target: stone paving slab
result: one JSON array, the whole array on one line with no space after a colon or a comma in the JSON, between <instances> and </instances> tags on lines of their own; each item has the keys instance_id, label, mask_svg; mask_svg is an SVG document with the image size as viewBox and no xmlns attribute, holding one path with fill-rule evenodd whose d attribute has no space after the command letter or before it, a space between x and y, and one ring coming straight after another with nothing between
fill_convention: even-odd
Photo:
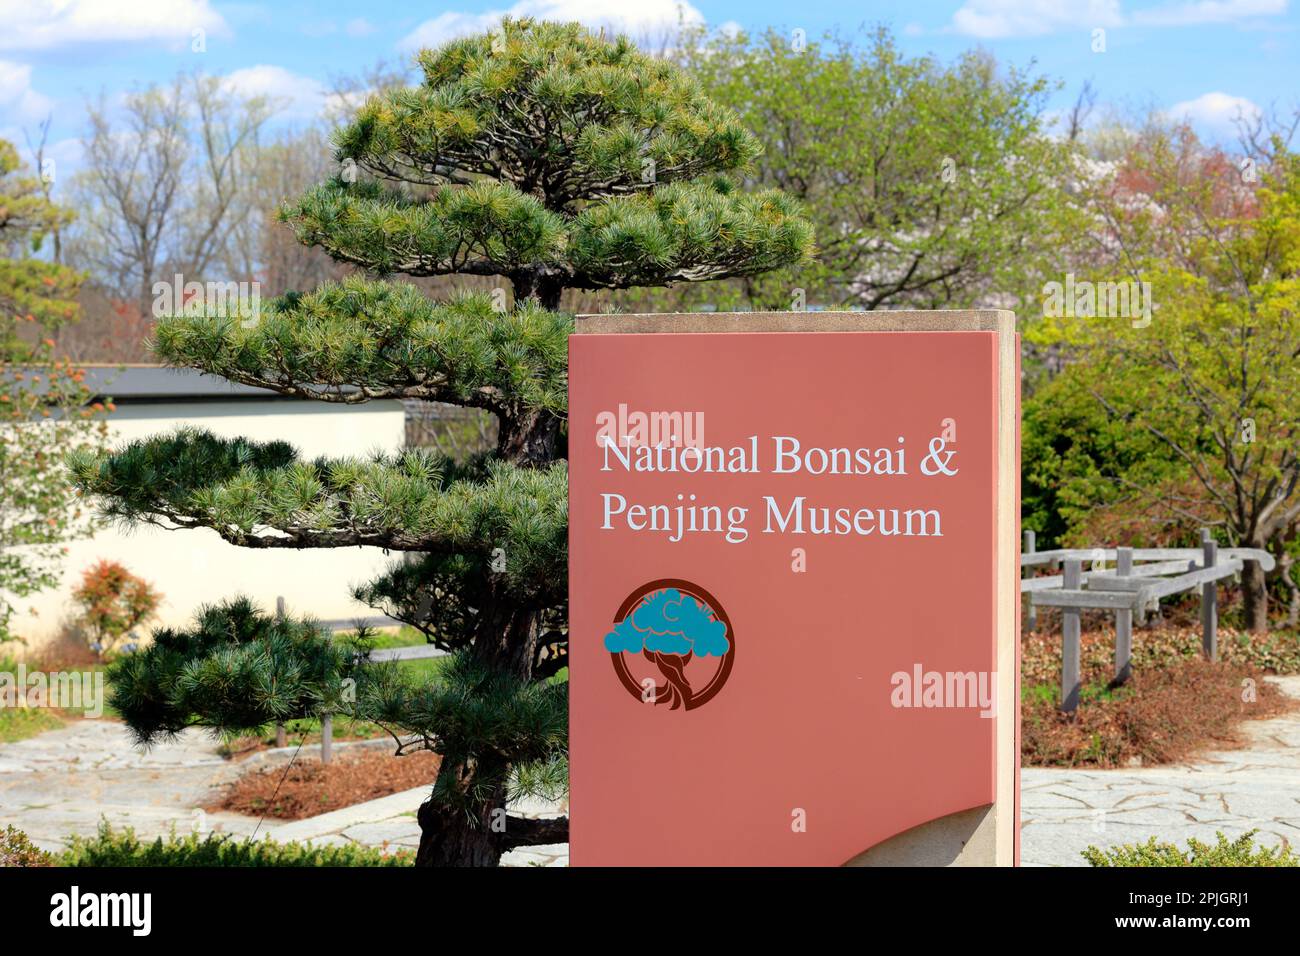
<instances>
[{"instance_id":1,"label":"stone paving slab","mask_svg":"<svg viewBox=\"0 0 1300 956\"><path fill-rule=\"evenodd\" d=\"M117 721L84 719L22 741L0 745L0 827L11 824L24 830L37 845L50 851L62 848L70 835L94 835L102 819L119 828L131 826L141 838L153 838L173 831L250 833L258 821L238 814L195 812L209 798L215 788L237 776L249 764L228 761L219 754L217 741L199 731L185 731L174 741L143 751L136 748L124 725Z\"/></svg>"},{"instance_id":2,"label":"stone paving slab","mask_svg":"<svg viewBox=\"0 0 1300 956\"><path fill-rule=\"evenodd\" d=\"M422 786L305 819L283 823L277 828L277 839L284 841L306 841L333 834L342 834L353 826L406 821L406 826L413 827L418 836L419 829L415 817L415 812L428 794L429 786Z\"/></svg>"},{"instance_id":3,"label":"stone paving slab","mask_svg":"<svg viewBox=\"0 0 1300 956\"><path fill-rule=\"evenodd\" d=\"M170 833L211 832L247 835L256 829L259 836L274 830L279 823L232 813L199 811L217 796L219 788L255 766L284 763L298 751L297 746L263 750L236 761L221 756L218 741L205 731L190 729L145 751L137 747L123 723L108 719L82 719L25 740L0 745L0 828L10 824L25 830L36 845L48 850L60 850L71 835L92 836L103 819L116 828L132 827L140 837L150 839ZM388 741L337 741L336 751L352 747L387 746Z\"/></svg>"}]
</instances>

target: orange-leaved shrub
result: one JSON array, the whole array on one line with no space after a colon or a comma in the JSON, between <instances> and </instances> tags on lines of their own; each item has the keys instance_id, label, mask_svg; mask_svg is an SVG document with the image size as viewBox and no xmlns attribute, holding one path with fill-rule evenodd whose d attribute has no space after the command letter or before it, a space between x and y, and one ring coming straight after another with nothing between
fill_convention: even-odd
<instances>
[{"instance_id":1,"label":"orange-leaved shrub","mask_svg":"<svg viewBox=\"0 0 1300 956\"><path fill-rule=\"evenodd\" d=\"M130 572L118 562L102 559L86 570L81 582L73 592L73 597L83 607L82 617L94 650L103 658L117 648L122 639L153 616L161 601L162 595L146 581ZM125 646L134 649L129 643Z\"/></svg>"}]
</instances>

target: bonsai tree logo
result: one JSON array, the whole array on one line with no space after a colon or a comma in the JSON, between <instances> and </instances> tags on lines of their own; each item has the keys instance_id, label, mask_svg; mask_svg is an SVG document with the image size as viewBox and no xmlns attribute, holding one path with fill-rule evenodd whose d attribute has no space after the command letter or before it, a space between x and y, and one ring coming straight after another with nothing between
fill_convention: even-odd
<instances>
[{"instance_id":1,"label":"bonsai tree logo","mask_svg":"<svg viewBox=\"0 0 1300 956\"><path fill-rule=\"evenodd\" d=\"M696 709L716 695L729 676L734 661L734 636L731 622L718 602L705 590L689 582L675 579L663 579L646 584L632 593L616 613L613 629L603 637L605 649L610 652L616 674L632 695L650 704L669 704L669 709ZM687 672L693 661L711 664L711 669L696 667L695 687ZM636 655L649 664L640 669L650 675L638 678L632 668L638 661Z\"/></svg>"}]
</instances>

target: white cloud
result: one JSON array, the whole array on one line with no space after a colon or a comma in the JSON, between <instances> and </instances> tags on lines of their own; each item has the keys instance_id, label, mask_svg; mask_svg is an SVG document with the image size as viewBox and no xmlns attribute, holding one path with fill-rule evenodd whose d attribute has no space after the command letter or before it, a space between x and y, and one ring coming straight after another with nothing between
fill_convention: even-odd
<instances>
[{"instance_id":1,"label":"white cloud","mask_svg":"<svg viewBox=\"0 0 1300 956\"><path fill-rule=\"evenodd\" d=\"M1273 16L1285 13L1288 5L1287 0L1202 0L1198 2L1173 3L1134 12L1132 20L1136 25L1175 26L1226 23L1262 16Z\"/></svg>"},{"instance_id":2,"label":"white cloud","mask_svg":"<svg viewBox=\"0 0 1300 956\"><path fill-rule=\"evenodd\" d=\"M1210 92L1194 99L1178 103L1164 112L1170 120L1189 122L1200 130L1216 138L1233 136L1238 120L1257 118L1261 113L1260 107L1248 99L1220 92Z\"/></svg>"},{"instance_id":3,"label":"white cloud","mask_svg":"<svg viewBox=\"0 0 1300 956\"><path fill-rule=\"evenodd\" d=\"M954 14L951 27L958 33L983 38L997 38L1041 35L1067 29L1089 29L1119 26L1123 22L1118 0L991 0L969 0Z\"/></svg>"},{"instance_id":4,"label":"white cloud","mask_svg":"<svg viewBox=\"0 0 1300 956\"><path fill-rule=\"evenodd\" d=\"M84 152L84 143L80 138L70 137L48 144L45 151L47 157L55 161L62 175L66 175L66 170L80 165Z\"/></svg>"},{"instance_id":5,"label":"white cloud","mask_svg":"<svg viewBox=\"0 0 1300 956\"><path fill-rule=\"evenodd\" d=\"M1120 0L973 0L967 0L954 16L948 29L961 34L987 39L1043 35L1068 30L1087 30L1125 26L1180 26L1234 22L1286 13L1289 0L1178 0L1137 10L1127 16L1121 9Z\"/></svg>"},{"instance_id":6,"label":"white cloud","mask_svg":"<svg viewBox=\"0 0 1300 956\"><path fill-rule=\"evenodd\" d=\"M323 83L274 65L257 65L232 72L222 80L225 87L246 97L264 96L290 116L317 116L325 104L326 91Z\"/></svg>"},{"instance_id":7,"label":"white cloud","mask_svg":"<svg viewBox=\"0 0 1300 956\"><path fill-rule=\"evenodd\" d=\"M345 27L345 31L349 37L361 37L366 36L376 31L376 27L364 18L356 18L349 21Z\"/></svg>"},{"instance_id":8,"label":"white cloud","mask_svg":"<svg viewBox=\"0 0 1300 956\"><path fill-rule=\"evenodd\" d=\"M53 101L33 89L31 85L32 66L0 60L0 116L9 121L26 122L42 120L52 109Z\"/></svg>"},{"instance_id":9,"label":"white cloud","mask_svg":"<svg viewBox=\"0 0 1300 956\"><path fill-rule=\"evenodd\" d=\"M208 0L133 0L121 3L108 3L103 0L0 0L0 50L40 50L81 43L127 41L162 41L174 45L189 43L193 29L204 29L209 37L230 35L225 19L209 6Z\"/></svg>"},{"instance_id":10,"label":"white cloud","mask_svg":"<svg viewBox=\"0 0 1300 956\"><path fill-rule=\"evenodd\" d=\"M401 49L435 47L455 38L488 31L499 23L503 16L524 17L563 22L576 21L592 28L606 27L612 32L627 33L635 39L645 37L656 38L682 23L704 23L703 15L692 4L678 0L643 0L617 8L603 0L520 0L507 9L481 13L447 12L420 24L398 43Z\"/></svg>"}]
</instances>

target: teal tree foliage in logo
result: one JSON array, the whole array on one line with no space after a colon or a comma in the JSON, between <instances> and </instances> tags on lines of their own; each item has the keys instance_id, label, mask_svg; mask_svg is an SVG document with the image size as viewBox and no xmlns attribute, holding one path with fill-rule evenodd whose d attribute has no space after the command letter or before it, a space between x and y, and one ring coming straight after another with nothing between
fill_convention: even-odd
<instances>
[{"instance_id":1,"label":"teal tree foliage in logo","mask_svg":"<svg viewBox=\"0 0 1300 956\"><path fill-rule=\"evenodd\" d=\"M715 618L708 606L672 587L649 595L604 637L604 647L611 653L641 653L656 665L669 683L666 687L655 687L653 696L646 699L654 703L670 703L670 710L690 701L693 693L683 671L693 657L724 657L730 648L725 622Z\"/></svg>"},{"instance_id":2,"label":"teal tree foliage in logo","mask_svg":"<svg viewBox=\"0 0 1300 956\"><path fill-rule=\"evenodd\" d=\"M725 623L712 617L707 606L673 587L651 594L605 637L605 647L610 653L647 651L684 656L692 653L698 657L723 656L729 649Z\"/></svg>"}]
</instances>

